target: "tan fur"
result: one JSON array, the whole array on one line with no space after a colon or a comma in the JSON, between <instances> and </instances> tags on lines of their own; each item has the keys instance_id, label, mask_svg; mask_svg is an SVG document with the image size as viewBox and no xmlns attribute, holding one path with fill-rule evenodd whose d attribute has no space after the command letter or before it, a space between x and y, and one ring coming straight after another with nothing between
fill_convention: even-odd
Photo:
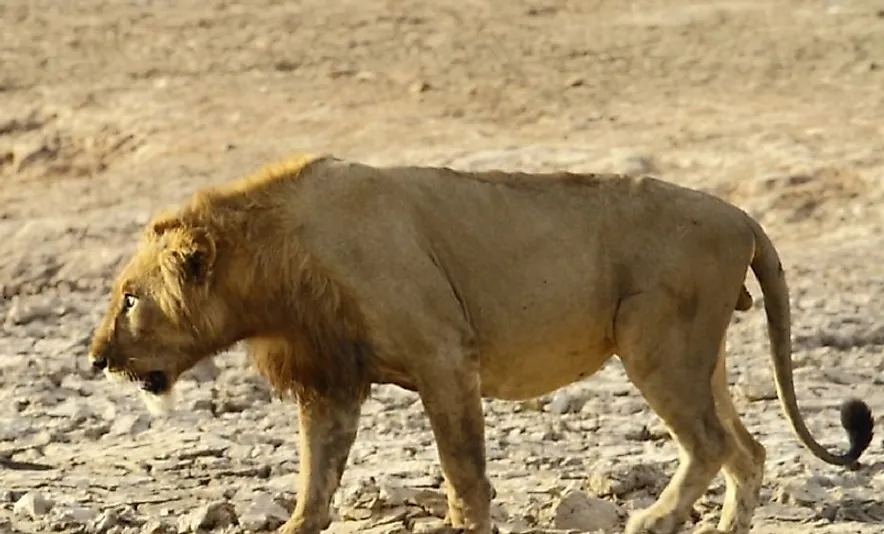
<instances>
[{"instance_id":1,"label":"tan fur","mask_svg":"<svg viewBox=\"0 0 884 534\"><path fill-rule=\"evenodd\" d=\"M719 469L724 469L728 487L720 523L703 531L747 534L763 477L764 449L741 424L726 385L724 335L734 310L748 310L753 302L743 282L750 265L764 293L780 399L800 439L825 461L841 465L854 463L864 445L841 457L826 452L810 436L797 409L791 380L788 293L777 253L759 225L739 209L714 197L653 179L589 174L470 173L430 167L373 167L329 157L303 157L264 169L251 176L196 192L191 201L152 220L140 245L115 282L110 306L93 339L89 357L115 374L140 382L160 371L171 387L184 370L238 341L245 341L255 365L279 394L297 396L300 421L300 494L294 516L279 530L286 534L315 534L330 524L329 503L338 486L358 425L359 409L372 383L391 383L418 392L431 422L447 487L450 523L471 533L489 534L492 491L485 467L482 398L521 399L543 394L595 373L612 355L619 355L630 380L669 427L680 448L682 463L655 505L632 516L626 533L675 533ZM128 292L137 298L135 306L122 310Z\"/></svg>"}]
</instances>

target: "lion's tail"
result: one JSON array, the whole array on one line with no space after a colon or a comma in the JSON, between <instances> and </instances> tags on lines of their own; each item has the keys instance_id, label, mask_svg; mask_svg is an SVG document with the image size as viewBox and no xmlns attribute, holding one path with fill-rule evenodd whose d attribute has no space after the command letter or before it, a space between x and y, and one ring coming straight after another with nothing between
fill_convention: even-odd
<instances>
[{"instance_id":1,"label":"lion's tail","mask_svg":"<svg viewBox=\"0 0 884 534\"><path fill-rule=\"evenodd\" d=\"M750 266L762 289L778 397L783 410L800 440L820 459L830 464L855 467L858 459L870 444L873 436L873 421L870 410L866 403L856 398L846 401L841 408L841 423L848 435L850 447L844 455L831 454L813 438L800 413L795 394L792 370L789 293L779 256L773 244L758 222L748 218L755 237L755 252Z\"/></svg>"}]
</instances>

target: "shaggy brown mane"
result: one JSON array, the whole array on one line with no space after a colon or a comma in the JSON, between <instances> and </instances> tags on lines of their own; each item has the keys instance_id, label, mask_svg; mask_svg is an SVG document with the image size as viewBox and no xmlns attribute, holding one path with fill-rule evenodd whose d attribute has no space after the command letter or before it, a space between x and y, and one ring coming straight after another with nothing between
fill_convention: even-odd
<instances>
[{"instance_id":1,"label":"shaggy brown mane","mask_svg":"<svg viewBox=\"0 0 884 534\"><path fill-rule=\"evenodd\" d=\"M295 155L283 160L267 164L257 170L243 177L196 192L195 199L199 199L201 194L232 194L254 190L258 190L266 186L282 181L296 180L302 173L312 165L332 157L328 155L304 153Z\"/></svg>"},{"instance_id":2,"label":"shaggy brown mane","mask_svg":"<svg viewBox=\"0 0 884 534\"><path fill-rule=\"evenodd\" d=\"M192 232L206 232L217 248L214 272L213 288L231 308L226 327L238 331L237 338L244 340L255 366L280 397L293 392L301 402L308 401L318 396L364 396L368 394L371 356L360 310L347 291L290 236L275 229L285 226L276 224L278 213L274 210L286 197L282 192L308 169L327 157L300 155L284 161L268 165L254 173L236 180L198 190L185 208L158 216L148 225L152 239L161 239L169 230L184 228ZM218 331L214 336L230 335ZM208 309L199 314L212 315Z\"/></svg>"}]
</instances>

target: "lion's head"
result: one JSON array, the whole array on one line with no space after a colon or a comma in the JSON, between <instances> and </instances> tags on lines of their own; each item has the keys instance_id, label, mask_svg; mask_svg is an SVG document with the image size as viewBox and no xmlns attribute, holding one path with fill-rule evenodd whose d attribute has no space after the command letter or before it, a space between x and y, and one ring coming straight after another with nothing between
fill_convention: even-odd
<instances>
[{"instance_id":1,"label":"lion's head","mask_svg":"<svg viewBox=\"0 0 884 534\"><path fill-rule=\"evenodd\" d=\"M246 177L196 191L190 200L174 210L157 215L147 225L140 243L113 283L109 305L93 337L88 355L94 368L112 378L139 385L151 410L159 410L169 403L173 386L183 373L203 359L218 353L243 340L255 365L280 395L294 393L300 397L318 394L366 394L369 368L364 320L355 302L335 279L303 250L298 241L298 222L292 218L291 204L305 169L327 158L304 155L265 167Z\"/></svg>"},{"instance_id":2,"label":"lion's head","mask_svg":"<svg viewBox=\"0 0 884 534\"><path fill-rule=\"evenodd\" d=\"M216 260L216 240L208 228L189 222L178 214L156 217L149 225L134 254L114 281L109 305L92 339L89 355L93 368L104 371L108 377L138 384L145 394L149 409L154 409L164 404L151 401L169 401L172 387L182 374L202 359L222 349L235 340L228 328L229 312L213 277Z\"/></svg>"}]
</instances>

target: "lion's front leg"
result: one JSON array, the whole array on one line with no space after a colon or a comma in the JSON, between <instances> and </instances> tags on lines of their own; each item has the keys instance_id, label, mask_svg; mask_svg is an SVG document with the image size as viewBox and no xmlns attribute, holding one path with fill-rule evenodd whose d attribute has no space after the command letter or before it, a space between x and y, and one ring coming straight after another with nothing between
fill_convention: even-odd
<instances>
[{"instance_id":1,"label":"lion's front leg","mask_svg":"<svg viewBox=\"0 0 884 534\"><path fill-rule=\"evenodd\" d=\"M486 475L484 441L484 422L477 369L456 367L432 372L432 379L424 382L420 388L420 395L433 430L441 465L446 481L446 490L449 509L447 518L455 528L461 528L469 534L488 534L492 531L490 515L491 485Z\"/></svg>"},{"instance_id":2,"label":"lion's front leg","mask_svg":"<svg viewBox=\"0 0 884 534\"><path fill-rule=\"evenodd\" d=\"M361 403L356 400L334 400L321 398L299 403L300 445L300 467L297 503L291 518L279 530L280 534L316 534L328 527L331 521L330 508L332 498L339 485L350 451L356 437Z\"/></svg>"}]
</instances>

